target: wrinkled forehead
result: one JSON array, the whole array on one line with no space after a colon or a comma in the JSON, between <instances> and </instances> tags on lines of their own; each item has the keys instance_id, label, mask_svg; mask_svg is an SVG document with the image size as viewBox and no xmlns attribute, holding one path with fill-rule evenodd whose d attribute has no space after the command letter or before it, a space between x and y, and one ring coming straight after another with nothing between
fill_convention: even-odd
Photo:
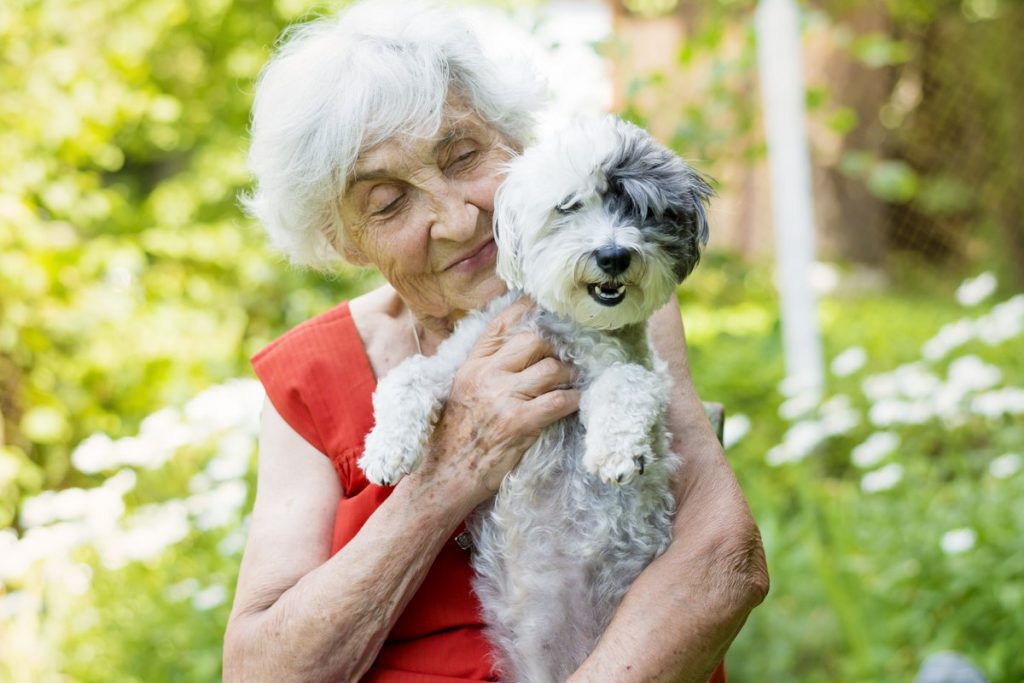
<instances>
[{"instance_id":1,"label":"wrinkled forehead","mask_svg":"<svg viewBox=\"0 0 1024 683\"><path fill-rule=\"evenodd\" d=\"M438 126L428 133L410 126L403 126L379 142L367 145L360 152L346 182L347 187L370 175L389 170L407 170L411 167L436 163L436 158L452 144L464 138L471 138L483 144L491 144L499 140L500 136L493 126L486 123L477 113L466 107L450 104L446 108Z\"/></svg>"}]
</instances>

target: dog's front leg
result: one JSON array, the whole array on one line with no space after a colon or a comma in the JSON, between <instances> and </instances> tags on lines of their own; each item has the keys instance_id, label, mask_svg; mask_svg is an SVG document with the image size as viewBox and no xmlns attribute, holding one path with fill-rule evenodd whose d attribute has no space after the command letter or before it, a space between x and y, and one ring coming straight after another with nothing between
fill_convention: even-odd
<instances>
[{"instance_id":1,"label":"dog's front leg","mask_svg":"<svg viewBox=\"0 0 1024 683\"><path fill-rule=\"evenodd\" d=\"M464 362L489 320L515 300L516 295L509 294L492 303L487 310L471 315L459 323L451 336L441 344L434 356L416 355L403 362L381 380L373 396L375 425L366 438L364 452L358 463L370 482L380 485L392 485L416 468L421 460L438 419L449 396L456 371Z\"/></svg>"},{"instance_id":2,"label":"dog's front leg","mask_svg":"<svg viewBox=\"0 0 1024 683\"><path fill-rule=\"evenodd\" d=\"M586 431L585 442L584 467L607 483L625 484L644 471L656 457L653 429L665 413L669 394L667 382L664 378L638 364L630 363L615 363L603 370L581 396L580 415Z\"/></svg>"},{"instance_id":3,"label":"dog's front leg","mask_svg":"<svg viewBox=\"0 0 1024 683\"><path fill-rule=\"evenodd\" d=\"M391 371L379 384L373 396L375 423L365 441L365 450L358 463L368 480L375 484L387 486L395 483L418 466L450 390L455 370L438 357L413 356Z\"/></svg>"}]
</instances>

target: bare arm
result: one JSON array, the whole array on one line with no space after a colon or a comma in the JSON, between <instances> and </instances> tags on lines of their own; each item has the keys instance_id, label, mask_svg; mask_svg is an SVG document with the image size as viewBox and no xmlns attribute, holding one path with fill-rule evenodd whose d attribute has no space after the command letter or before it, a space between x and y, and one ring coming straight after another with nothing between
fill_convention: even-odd
<instances>
[{"instance_id":1,"label":"bare arm","mask_svg":"<svg viewBox=\"0 0 1024 683\"><path fill-rule=\"evenodd\" d=\"M339 495L337 478L329 461L291 429L268 402L263 413L258 494L249 539L240 574L236 601L225 639L225 680L317 680L337 676L354 681L368 668L396 619L422 581L443 543L461 520L460 509L437 500L437 492L408 476L365 524L362 530L336 555L328 559L335 508Z\"/></svg>"},{"instance_id":2,"label":"bare arm","mask_svg":"<svg viewBox=\"0 0 1024 683\"><path fill-rule=\"evenodd\" d=\"M670 548L642 572L627 594L597 646L571 681L674 681L682 683L705 683L744 623L750 611L762 601L768 590L768 575L759 534L747 504L706 417L690 376L683 330L675 297L651 321L651 339L660 356L668 362L675 386L669 417L674 449L685 458L676 483L677 511Z\"/></svg>"},{"instance_id":3,"label":"bare arm","mask_svg":"<svg viewBox=\"0 0 1024 683\"><path fill-rule=\"evenodd\" d=\"M234 607L225 636L223 677L228 681L357 680L370 667L390 630L421 583L439 551L461 520L492 492L544 426L577 409L578 392L554 388L568 382L569 369L545 357L551 352L537 336L521 334L506 338L507 328L526 308L517 305L494 320L457 376L449 403L425 461L417 471L405 477L347 545L330 558L331 535L340 488L330 462L289 427L269 403L264 408L260 441L259 484L245 556L242 562ZM467 438L469 433L485 434L475 440Z\"/></svg>"}]
</instances>

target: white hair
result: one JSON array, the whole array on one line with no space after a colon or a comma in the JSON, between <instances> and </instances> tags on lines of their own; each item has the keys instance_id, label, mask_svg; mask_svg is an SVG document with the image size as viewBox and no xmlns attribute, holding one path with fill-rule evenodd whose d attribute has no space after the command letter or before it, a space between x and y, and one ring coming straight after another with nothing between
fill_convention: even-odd
<instances>
[{"instance_id":1,"label":"white hair","mask_svg":"<svg viewBox=\"0 0 1024 683\"><path fill-rule=\"evenodd\" d=\"M345 244L345 231L338 214L338 203L359 153L393 137L431 137L439 131L451 96L457 98L515 148L524 146L533 126L533 114L540 101L541 87L526 63L488 59L465 23L450 11L423 1L366 0L336 14L288 29L258 79L252 114L248 165L255 179L254 191L240 198L247 211L264 225L272 246L286 254L292 263L325 270L340 257L332 245Z\"/></svg>"}]
</instances>

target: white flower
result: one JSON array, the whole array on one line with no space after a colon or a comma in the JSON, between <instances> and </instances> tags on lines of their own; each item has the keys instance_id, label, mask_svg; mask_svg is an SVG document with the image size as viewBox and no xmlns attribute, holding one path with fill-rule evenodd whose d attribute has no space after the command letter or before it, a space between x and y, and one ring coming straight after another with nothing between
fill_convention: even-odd
<instances>
[{"instance_id":1,"label":"white flower","mask_svg":"<svg viewBox=\"0 0 1024 683\"><path fill-rule=\"evenodd\" d=\"M206 474L214 481L242 478L249 470L250 460L255 448L255 439L253 435L245 432L232 430L225 433L218 442L217 455L209 461L205 469Z\"/></svg>"},{"instance_id":2,"label":"white flower","mask_svg":"<svg viewBox=\"0 0 1024 683\"><path fill-rule=\"evenodd\" d=\"M1013 387L1004 388L979 394L974 397L971 403L971 411L977 414L991 418L997 418L1004 414L1024 414L1024 389Z\"/></svg>"},{"instance_id":3,"label":"white flower","mask_svg":"<svg viewBox=\"0 0 1024 683\"><path fill-rule=\"evenodd\" d=\"M988 314L978 318L975 324L977 338L990 346L995 346L1024 333L1024 294L1020 294L995 306Z\"/></svg>"},{"instance_id":4,"label":"white flower","mask_svg":"<svg viewBox=\"0 0 1024 683\"><path fill-rule=\"evenodd\" d=\"M866 493L875 493L891 489L897 485L902 479L903 475L903 466L893 463L874 471L868 473L863 476L861 480L861 489Z\"/></svg>"},{"instance_id":5,"label":"white flower","mask_svg":"<svg viewBox=\"0 0 1024 683\"><path fill-rule=\"evenodd\" d=\"M95 528L106 528L123 515L124 511L123 495L135 486L136 474L130 470L122 470L98 487L90 489L72 488L56 491L47 491L23 501L20 518L22 525L28 528L40 526L58 521L86 520L88 525Z\"/></svg>"},{"instance_id":6,"label":"white flower","mask_svg":"<svg viewBox=\"0 0 1024 683\"><path fill-rule=\"evenodd\" d=\"M87 564L79 562L55 561L51 560L43 565L42 575L47 584L61 587L72 595L84 595L90 588L94 570Z\"/></svg>"},{"instance_id":7,"label":"white flower","mask_svg":"<svg viewBox=\"0 0 1024 683\"><path fill-rule=\"evenodd\" d=\"M946 356L949 352L974 338L976 334L974 322L966 317L943 326L935 336L925 342L922 348L923 356L930 361L937 361Z\"/></svg>"},{"instance_id":8,"label":"white flower","mask_svg":"<svg viewBox=\"0 0 1024 683\"><path fill-rule=\"evenodd\" d=\"M901 392L905 397L913 399L925 399L931 397L941 384L939 378L926 370L919 364L908 364L897 370L897 380L901 385Z\"/></svg>"},{"instance_id":9,"label":"white flower","mask_svg":"<svg viewBox=\"0 0 1024 683\"><path fill-rule=\"evenodd\" d=\"M38 613L41 609L41 601L39 596L30 594L26 591L14 591L0 596L0 623L9 623L19 616L25 614Z\"/></svg>"},{"instance_id":10,"label":"white flower","mask_svg":"<svg viewBox=\"0 0 1024 683\"><path fill-rule=\"evenodd\" d=\"M989 471L992 476L999 479L1004 479L1008 478L1020 470L1024 461L1020 455L1016 453L1007 453L996 458L989 464Z\"/></svg>"},{"instance_id":11,"label":"white flower","mask_svg":"<svg viewBox=\"0 0 1024 683\"><path fill-rule=\"evenodd\" d=\"M71 550L91 540L91 532L84 524L77 522L61 522L56 524L28 529L22 537L11 544L11 535L0 536L0 550L5 543L11 546L4 552L0 552L0 580L21 579L38 561L53 558L65 558Z\"/></svg>"},{"instance_id":12,"label":"white flower","mask_svg":"<svg viewBox=\"0 0 1024 683\"><path fill-rule=\"evenodd\" d=\"M839 377L846 377L856 372L862 368L866 362L867 358L866 350L859 346L855 346L847 349L835 357L831 364L831 370L833 374Z\"/></svg>"},{"instance_id":13,"label":"white flower","mask_svg":"<svg viewBox=\"0 0 1024 683\"><path fill-rule=\"evenodd\" d=\"M749 433L751 426L751 421L745 414L737 414L732 416L728 416L725 421L723 431L723 442L725 448L730 448L741 440Z\"/></svg>"},{"instance_id":14,"label":"white flower","mask_svg":"<svg viewBox=\"0 0 1024 683\"><path fill-rule=\"evenodd\" d=\"M872 405L869 411L869 420L876 426L883 427L898 424L922 424L928 421L933 415L931 408L928 404L921 402L913 402L892 399L878 401Z\"/></svg>"},{"instance_id":15,"label":"white flower","mask_svg":"<svg viewBox=\"0 0 1024 683\"><path fill-rule=\"evenodd\" d=\"M113 458L114 450L113 441L107 434L98 433L90 436L80 442L73 452L71 458L72 464L80 471L87 474L93 474L109 468Z\"/></svg>"},{"instance_id":16,"label":"white flower","mask_svg":"<svg viewBox=\"0 0 1024 683\"><path fill-rule=\"evenodd\" d=\"M177 583L168 586L164 592L165 597L172 602L180 602L193 596L197 591L199 587L199 582L194 578L190 577Z\"/></svg>"},{"instance_id":17,"label":"white flower","mask_svg":"<svg viewBox=\"0 0 1024 683\"><path fill-rule=\"evenodd\" d=\"M940 379L930 372L923 363L907 363L890 372L868 376L862 381L862 388L866 396L873 402L904 397L916 399L927 398L941 385Z\"/></svg>"},{"instance_id":18,"label":"white flower","mask_svg":"<svg viewBox=\"0 0 1024 683\"><path fill-rule=\"evenodd\" d=\"M245 482L238 480L230 480L220 484L211 490L194 495L186 500L186 504L192 516L196 517L196 526L203 531L224 526L232 522L246 500L248 489Z\"/></svg>"},{"instance_id":19,"label":"white flower","mask_svg":"<svg viewBox=\"0 0 1024 683\"><path fill-rule=\"evenodd\" d=\"M859 424L861 417L859 412L851 407L848 395L839 394L826 401L820 408L821 418L820 422L823 430L829 437L847 433Z\"/></svg>"},{"instance_id":20,"label":"white flower","mask_svg":"<svg viewBox=\"0 0 1024 683\"><path fill-rule=\"evenodd\" d=\"M949 555L961 554L971 549L975 546L977 538L974 530L967 527L949 530L942 536L940 544L943 552Z\"/></svg>"},{"instance_id":21,"label":"white flower","mask_svg":"<svg viewBox=\"0 0 1024 683\"><path fill-rule=\"evenodd\" d=\"M195 609L205 611L213 608L223 603L227 597L227 591L223 585L218 584L214 584L195 593L192 597L192 604Z\"/></svg>"},{"instance_id":22,"label":"white flower","mask_svg":"<svg viewBox=\"0 0 1024 683\"><path fill-rule=\"evenodd\" d=\"M776 466L787 463L797 462L807 457L827 436L821 424L812 420L807 420L795 424L787 431L781 444L770 449L765 457L769 465Z\"/></svg>"},{"instance_id":23,"label":"white flower","mask_svg":"<svg viewBox=\"0 0 1024 683\"><path fill-rule=\"evenodd\" d=\"M968 355L956 359L949 366L947 378L948 384L961 388L964 394L970 391L977 391L987 389L999 383L1002 379L1002 373L998 367L986 363L976 356Z\"/></svg>"},{"instance_id":24,"label":"white flower","mask_svg":"<svg viewBox=\"0 0 1024 683\"><path fill-rule=\"evenodd\" d=\"M963 281L956 291L955 295L957 300L962 306L971 307L980 303L990 296L995 290L997 285L997 281L994 275L987 271L974 278Z\"/></svg>"},{"instance_id":25,"label":"white flower","mask_svg":"<svg viewBox=\"0 0 1024 683\"><path fill-rule=\"evenodd\" d=\"M870 401L875 402L885 399L897 398L900 394L900 385L893 373L882 373L869 376L864 379L861 384L863 393Z\"/></svg>"},{"instance_id":26,"label":"white flower","mask_svg":"<svg viewBox=\"0 0 1024 683\"><path fill-rule=\"evenodd\" d=\"M851 454L851 460L854 465L864 469L872 467L880 462L897 448L900 443L900 438L895 433L884 431L874 433L866 440L854 448Z\"/></svg>"},{"instance_id":27,"label":"white flower","mask_svg":"<svg viewBox=\"0 0 1024 683\"><path fill-rule=\"evenodd\" d=\"M217 550L222 556L229 557L238 556L244 549L247 539L247 531L242 528L236 528L226 535L217 545Z\"/></svg>"},{"instance_id":28,"label":"white flower","mask_svg":"<svg viewBox=\"0 0 1024 683\"><path fill-rule=\"evenodd\" d=\"M265 395L261 384L255 380L233 379L219 385L212 386L190 400L184 408L184 414L187 422L202 433L209 434L232 428L244 429L254 433L258 432L260 408Z\"/></svg>"},{"instance_id":29,"label":"white flower","mask_svg":"<svg viewBox=\"0 0 1024 683\"><path fill-rule=\"evenodd\" d=\"M818 406L819 398L816 392L812 391L806 391L797 393L782 403L779 408L778 412L780 416L787 421L791 421L809 413Z\"/></svg>"},{"instance_id":30,"label":"white flower","mask_svg":"<svg viewBox=\"0 0 1024 683\"><path fill-rule=\"evenodd\" d=\"M159 504L155 504L139 507L128 521L126 528L97 539L97 548L104 566L108 569L116 569L124 566L130 562L148 560L156 557L168 547L184 539L189 534L188 513L186 505L181 500L172 500Z\"/></svg>"}]
</instances>

